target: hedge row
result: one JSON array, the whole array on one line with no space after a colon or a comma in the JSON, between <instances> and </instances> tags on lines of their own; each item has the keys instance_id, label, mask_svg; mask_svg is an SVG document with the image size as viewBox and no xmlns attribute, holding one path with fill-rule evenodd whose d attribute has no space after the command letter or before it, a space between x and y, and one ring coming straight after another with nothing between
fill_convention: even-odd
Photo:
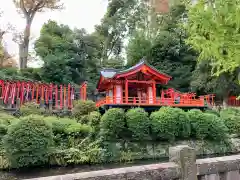
<instances>
[{"instance_id":1,"label":"hedge row","mask_svg":"<svg viewBox=\"0 0 240 180\"><path fill-rule=\"evenodd\" d=\"M190 139L188 138L197 139L220 140L227 139L228 135L228 129L224 122L221 118L214 114L210 113L205 113L199 110L191 110L185 113L182 109L176 108L167 107L163 107L158 111L154 112L149 116L143 109L139 108L129 110L126 115L122 109L110 109L102 116L100 124L101 135L105 137L106 140L112 140L130 138L131 140L140 141L152 140L157 141L173 141L176 139Z\"/></svg>"}]
</instances>

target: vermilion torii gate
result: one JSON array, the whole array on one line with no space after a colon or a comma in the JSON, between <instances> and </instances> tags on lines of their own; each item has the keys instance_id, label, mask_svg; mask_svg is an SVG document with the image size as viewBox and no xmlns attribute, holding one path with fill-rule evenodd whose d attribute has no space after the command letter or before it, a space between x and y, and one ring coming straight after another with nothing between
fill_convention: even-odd
<instances>
[{"instance_id":1,"label":"vermilion torii gate","mask_svg":"<svg viewBox=\"0 0 240 180\"><path fill-rule=\"evenodd\" d=\"M19 106L26 102L35 102L39 104L44 104L49 105L47 104L52 103L54 108L57 109L64 109L62 108L72 109L73 105L73 100L75 100L77 96L75 95L78 93L73 85L69 84L65 85L59 85L51 83L47 84L47 83L24 81L10 81L0 80L0 87L1 91L0 92L1 96L0 99L2 104L4 105L8 105L11 107L15 106ZM80 88L79 92L80 96L78 99L86 100L87 92L86 94L87 84L85 81L80 87Z\"/></svg>"}]
</instances>

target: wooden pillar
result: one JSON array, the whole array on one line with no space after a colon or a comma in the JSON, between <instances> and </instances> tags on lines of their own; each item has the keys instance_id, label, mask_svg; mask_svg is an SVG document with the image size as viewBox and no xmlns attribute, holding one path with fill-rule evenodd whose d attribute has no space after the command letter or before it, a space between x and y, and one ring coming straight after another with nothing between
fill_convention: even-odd
<instances>
[{"instance_id":1,"label":"wooden pillar","mask_svg":"<svg viewBox=\"0 0 240 180\"><path fill-rule=\"evenodd\" d=\"M153 103L157 102L156 101L156 82L154 80L152 84L153 84Z\"/></svg>"},{"instance_id":2,"label":"wooden pillar","mask_svg":"<svg viewBox=\"0 0 240 180\"><path fill-rule=\"evenodd\" d=\"M125 83L125 103L128 103L128 80L126 78Z\"/></svg>"},{"instance_id":3,"label":"wooden pillar","mask_svg":"<svg viewBox=\"0 0 240 180\"><path fill-rule=\"evenodd\" d=\"M122 102L122 93L123 95L122 86L120 83L120 85L118 84L116 85L115 86L115 92L116 90L115 94L116 96L115 97L117 105L118 104Z\"/></svg>"}]
</instances>

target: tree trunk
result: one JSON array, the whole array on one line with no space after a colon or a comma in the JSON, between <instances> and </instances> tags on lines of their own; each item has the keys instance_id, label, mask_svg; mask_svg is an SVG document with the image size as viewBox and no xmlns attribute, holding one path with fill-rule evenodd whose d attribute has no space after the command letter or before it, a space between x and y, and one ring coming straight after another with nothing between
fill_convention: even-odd
<instances>
[{"instance_id":1,"label":"tree trunk","mask_svg":"<svg viewBox=\"0 0 240 180\"><path fill-rule=\"evenodd\" d=\"M28 54L29 46L29 42L25 44L24 42L20 44L19 47L19 63L20 69L28 68L27 67Z\"/></svg>"},{"instance_id":2,"label":"tree trunk","mask_svg":"<svg viewBox=\"0 0 240 180\"><path fill-rule=\"evenodd\" d=\"M27 18L26 22L26 26L24 30L24 36L22 41L20 42L19 47L19 63L20 69L28 68L27 67L28 56L29 50L29 44L30 34L30 30L32 22L32 18L28 17L30 18Z\"/></svg>"},{"instance_id":3,"label":"tree trunk","mask_svg":"<svg viewBox=\"0 0 240 180\"><path fill-rule=\"evenodd\" d=\"M225 110L228 106L228 96L224 96L223 99L223 107Z\"/></svg>"}]
</instances>

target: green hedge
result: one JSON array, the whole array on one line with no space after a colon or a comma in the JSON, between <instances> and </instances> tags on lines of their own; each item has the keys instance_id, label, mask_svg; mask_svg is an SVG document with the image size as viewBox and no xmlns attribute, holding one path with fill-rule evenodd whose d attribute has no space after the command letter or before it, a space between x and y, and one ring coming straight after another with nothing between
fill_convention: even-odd
<instances>
[{"instance_id":1,"label":"green hedge","mask_svg":"<svg viewBox=\"0 0 240 180\"><path fill-rule=\"evenodd\" d=\"M127 126L131 134L131 137L133 140L140 141L150 140L150 121L148 115L148 113L143 110L145 109L140 108L136 108L134 109L130 109L126 114L126 120Z\"/></svg>"},{"instance_id":2,"label":"green hedge","mask_svg":"<svg viewBox=\"0 0 240 180\"><path fill-rule=\"evenodd\" d=\"M125 120L125 114L123 110L124 109L116 108L112 108L114 109L110 109L102 116L100 124L100 133L102 137L106 140L113 140L120 139L124 137L124 131L126 131Z\"/></svg>"},{"instance_id":3,"label":"green hedge","mask_svg":"<svg viewBox=\"0 0 240 180\"><path fill-rule=\"evenodd\" d=\"M46 121L39 116L35 116L31 115L23 118L17 123L12 125L8 130L6 135L3 140L3 145L6 151L7 158L10 160L11 167L14 168L34 166L40 165L44 164L48 162L48 152L52 144L53 137L52 128L50 124L46 123Z\"/></svg>"},{"instance_id":4,"label":"green hedge","mask_svg":"<svg viewBox=\"0 0 240 180\"><path fill-rule=\"evenodd\" d=\"M225 125L223 120L216 115L213 114L205 113L199 110L191 110L187 112L190 120L191 126L191 137L198 139L220 140L223 140L227 138L228 130L227 126Z\"/></svg>"},{"instance_id":5,"label":"green hedge","mask_svg":"<svg viewBox=\"0 0 240 180\"><path fill-rule=\"evenodd\" d=\"M90 100L86 101L79 100L79 101L74 102L74 107L72 113L73 117L77 119L78 121L82 123L87 123L85 124L89 123L86 121L88 121L88 117L86 116L90 115L88 114L96 110L96 106L95 102L91 101Z\"/></svg>"},{"instance_id":6,"label":"green hedge","mask_svg":"<svg viewBox=\"0 0 240 180\"><path fill-rule=\"evenodd\" d=\"M159 140L165 140L172 141L178 138L182 139L187 138L189 137L191 133L190 122L188 117L186 113L182 110L178 108L164 107L162 107L159 111L152 113L150 117L152 124L152 130L154 139Z\"/></svg>"}]
</instances>

